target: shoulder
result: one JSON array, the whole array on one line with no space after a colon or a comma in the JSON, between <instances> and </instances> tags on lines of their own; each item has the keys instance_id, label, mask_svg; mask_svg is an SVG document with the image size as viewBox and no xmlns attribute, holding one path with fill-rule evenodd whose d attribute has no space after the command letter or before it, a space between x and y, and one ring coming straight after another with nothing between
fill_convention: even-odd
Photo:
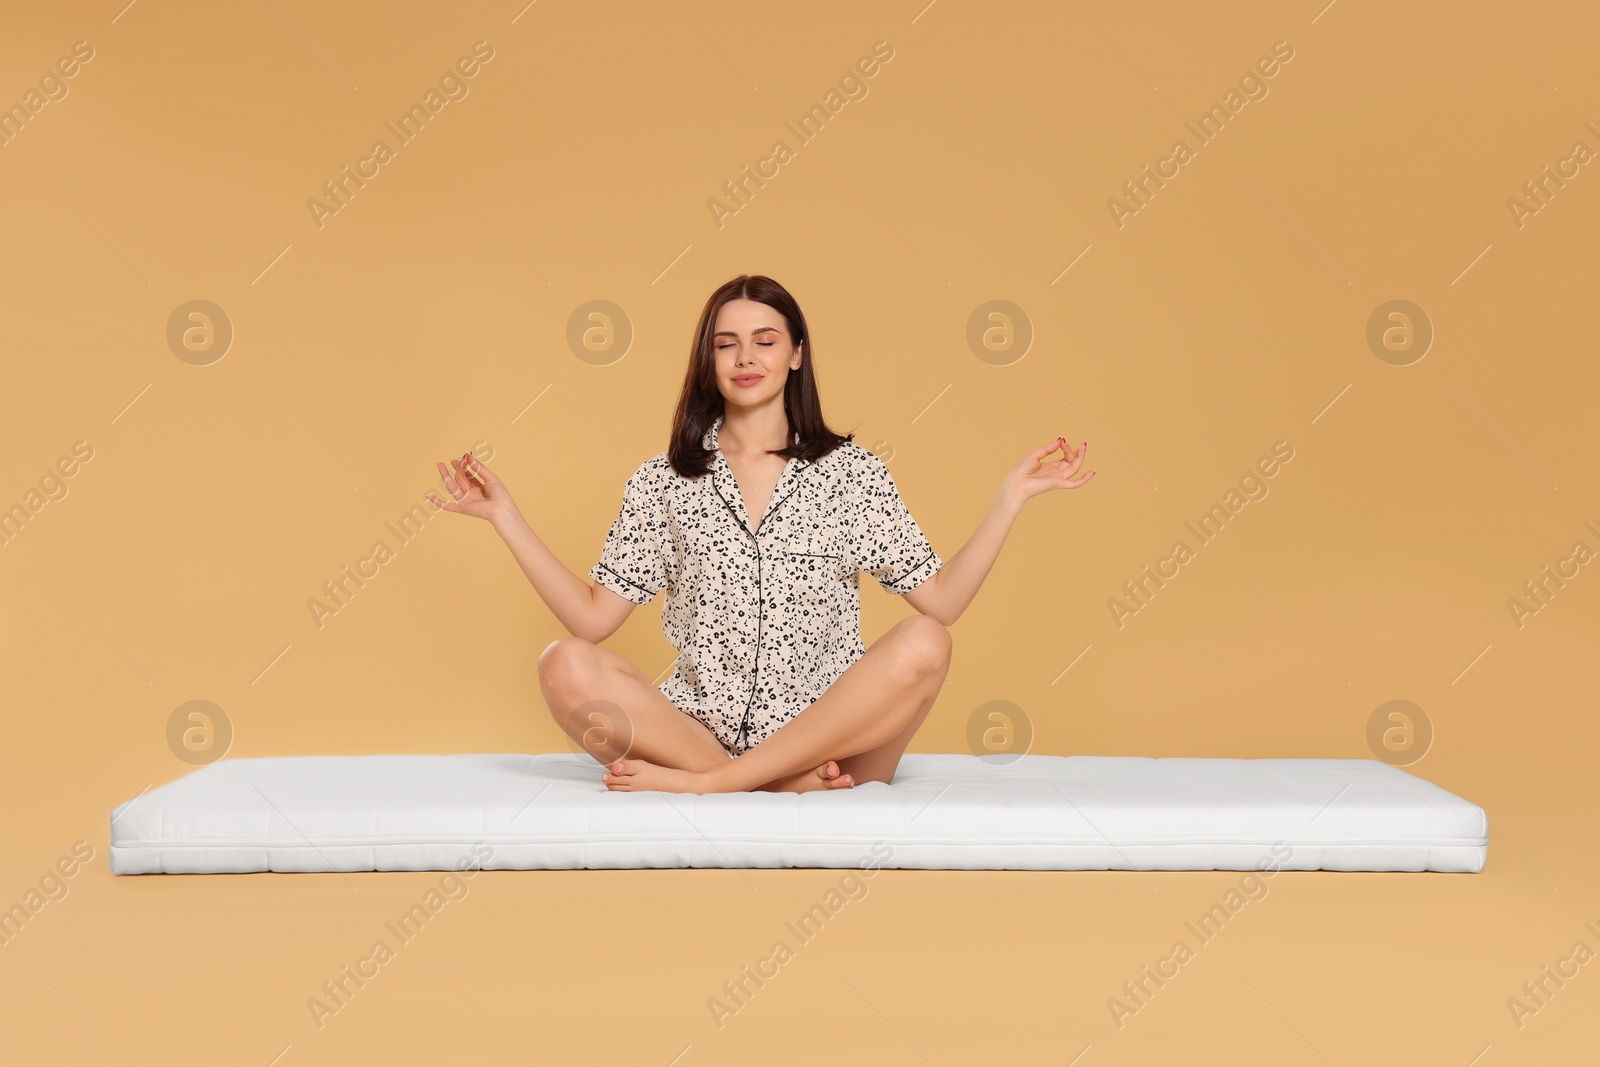
<instances>
[{"instance_id":1,"label":"shoulder","mask_svg":"<svg viewBox=\"0 0 1600 1067\"><path fill-rule=\"evenodd\" d=\"M847 440L842 442L820 462L830 464L848 483L869 486L893 485L893 479L886 464L879 456L853 440Z\"/></svg>"},{"instance_id":2,"label":"shoulder","mask_svg":"<svg viewBox=\"0 0 1600 1067\"><path fill-rule=\"evenodd\" d=\"M668 456L668 452L664 450L641 463L635 472L634 477L642 478L654 478L666 475L675 475Z\"/></svg>"},{"instance_id":3,"label":"shoulder","mask_svg":"<svg viewBox=\"0 0 1600 1067\"><path fill-rule=\"evenodd\" d=\"M853 440L845 440L819 462L831 464L851 475L886 473L888 468L877 455Z\"/></svg>"},{"instance_id":4,"label":"shoulder","mask_svg":"<svg viewBox=\"0 0 1600 1067\"><path fill-rule=\"evenodd\" d=\"M662 498L677 477L663 451L640 464L627 478L623 490L624 501L636 504Z\"/></svg>"}]
</instances>

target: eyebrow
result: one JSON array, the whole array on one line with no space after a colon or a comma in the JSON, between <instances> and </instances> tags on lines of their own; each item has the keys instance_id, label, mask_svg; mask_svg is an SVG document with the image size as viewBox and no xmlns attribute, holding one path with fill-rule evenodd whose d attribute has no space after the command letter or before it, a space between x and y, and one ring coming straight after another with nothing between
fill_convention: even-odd
<instances>
[{"instance_id":1,"label":"eyebrow","mask_svg":"<svg viewBox=\"0 0 1600 1067\"><path fill-rule=\"evenodd\" d=\"M752 335L767 332L778 332L777 328L772 326L759 327L752 331ZM738 334L733 331L717 331L713 337L720 337L724 336L737 338Z\"/></svg>"}]
</instances>

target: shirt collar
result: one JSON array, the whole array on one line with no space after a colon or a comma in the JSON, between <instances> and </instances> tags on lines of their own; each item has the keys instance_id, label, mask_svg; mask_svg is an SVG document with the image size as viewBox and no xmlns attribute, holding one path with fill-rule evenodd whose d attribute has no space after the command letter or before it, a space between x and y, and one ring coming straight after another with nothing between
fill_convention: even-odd
<instances>
[{"instance_id":1,"label":"shirt collar","mask_svg":"<svg viewBox=\"0 0 1600 1067\"><path fill-rule=\"evenodd\" d=\"M702 436L702 447L715 453L711 469L711 480L714 488L746 530L750 530L750 520L731 467L717 446L717 431L725 418L720 414ZM806 471L813 465L811 461L794 457L790 457L768 503L768 515L783 502ZM757 532L766 531L768 524L764 515ZM795 443L799 443L800 435L797 431L792 436Z\"/></svg>"}]
</instances>

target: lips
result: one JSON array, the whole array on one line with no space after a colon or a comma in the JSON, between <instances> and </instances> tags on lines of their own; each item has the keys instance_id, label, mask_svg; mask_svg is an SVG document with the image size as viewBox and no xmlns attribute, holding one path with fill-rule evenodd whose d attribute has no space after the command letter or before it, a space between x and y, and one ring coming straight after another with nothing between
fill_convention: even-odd
<instances>
[{"instance_id":1,"label":"lips","mask_svg":"<svg viewBox=\"0 0 1600 1067\"><path fill-rule=\"evenodd\" d=\"M751 385L762 380L763 376L757 375L747 375L736 377L732 379L736 384L745 385Z\"/></svg>"}]
</instances>

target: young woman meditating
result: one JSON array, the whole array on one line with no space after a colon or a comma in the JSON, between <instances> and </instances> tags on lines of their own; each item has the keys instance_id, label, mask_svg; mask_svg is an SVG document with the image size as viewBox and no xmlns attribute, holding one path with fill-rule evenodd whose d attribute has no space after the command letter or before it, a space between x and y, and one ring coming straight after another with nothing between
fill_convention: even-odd
<instances>
[{"instance_id":1,"label":"young woman meditating","mask_svg":"<svg viewBox=\"0 0 1600 1067\"><path fill-rule=\"evenodd\" d=\"M806 320L787 290L764 276L739 276L714 292L701 313L667 449L643 463L627 481L620 508L587 584L551 554L519 512L503 482L471 454L437 467L453 500L430 499L441 508L490 520L537 591L570 634L549 645L539 657L540 689L557 724L602 763L606 788L702 793L753 790L797 792L893 779L897 764L940 692L951 658L950 627L973 600L1024 503L1041 492L1084 485L1095 472L1077 476L1087 444L1074 451L1061 437L1028 454L1011 469L972 538L948 563L936 554L901 499L888 469L876 455L826 426L821 411ZM678 654L675 672L658 688L628 659L601 646L633 610L666 589L662 628ZM859 573L864 571L917 610L866 648L860 636Z\"/></svg>"}]
</instances>

